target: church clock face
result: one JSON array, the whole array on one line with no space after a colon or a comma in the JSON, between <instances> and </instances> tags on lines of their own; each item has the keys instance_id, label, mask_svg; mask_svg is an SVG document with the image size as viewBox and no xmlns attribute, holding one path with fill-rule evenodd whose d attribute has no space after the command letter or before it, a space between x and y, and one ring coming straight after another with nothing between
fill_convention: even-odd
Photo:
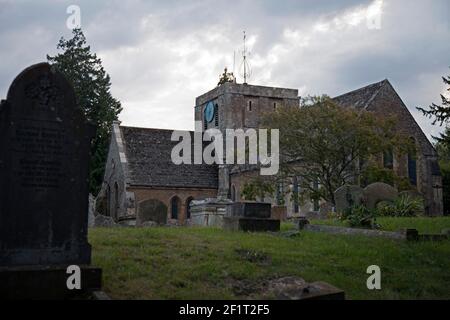
<instances>
[{"instance_id":1,"label":"church clock face","mask_svg":"<svg viewBox=\"0 0 450 320\"><path fill-rule=\"evenodd\" d=\"M213 102L208 102L206 106L205 107L204 112L204 116L205 120L209 123L213 121L214 119L215 112L215 108Z\"/></svg>"}]
</instances>

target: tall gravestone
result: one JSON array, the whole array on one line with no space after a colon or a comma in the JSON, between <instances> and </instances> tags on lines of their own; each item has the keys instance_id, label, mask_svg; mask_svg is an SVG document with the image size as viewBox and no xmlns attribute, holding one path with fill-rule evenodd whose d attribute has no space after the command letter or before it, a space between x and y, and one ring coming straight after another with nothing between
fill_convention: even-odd
<instances>
[{"instance_id":1,"label":"tall gravestone","mask_svg":"<svg viewBox=\"0 0 450 320\"><path fill-rule=\"evenodd\" d=\"M91 248L87 240L88 220L88 171L90 144L94 131L92 126L88 124L82 111L77 105L73 88L63 76L46 63L41 63L27 68L14 80L8 91L7 100L2 102L0 109L0 279L14 286L10 279L16 279L18 275L12 276L15 267L20 267L22 274L28 267L45 266L44 270L50 270L53 266L89 265L91 260ZM54 272L41 273L42 279L61 279L61 272L54 268Z\"/></svg>"}]
</instances>

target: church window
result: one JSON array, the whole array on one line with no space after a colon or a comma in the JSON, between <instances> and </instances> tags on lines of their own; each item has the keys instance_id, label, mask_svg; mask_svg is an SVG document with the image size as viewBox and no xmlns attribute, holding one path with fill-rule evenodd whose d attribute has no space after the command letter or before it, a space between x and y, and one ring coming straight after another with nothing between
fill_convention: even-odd
<instances>
[{"instance_id":1,"label":"church window","mask_svg":"<svg viewBox=\"0 0 450 320\"><path fill-rule=\"evenodd\" d=\"M111 216L111 189L109 185L107 186L106 197L106 201L107 205L106 206L106 214L107 216Z\"/></svg>"},{"instance_id":2,"label":"church window","mask_svg":"<svg viewBox=\"0 0 450 320\"><path fill-rule=\"evenodd\" d=\"M120 205L119 200L119 189L117 181L114 185L114 217L116 220L119 216Z\"/></svg>"},{"instance_id":3,"label":"church window","mask_svg":"<svg viewBox=\"0 0 450 320\"><path fill-rule=\"evenodd\" d=\"M281 181L278 185L276 197L277 205L280 206L284 204L284 187L282 182Z\"/></svg>"},{"instance_id":4,"label":"church window","mask_svg":"<svg viewBox=\"0 0 450 320\"><path fill-rule=\"evenodd\" d=\"M415 140L416 139L412 138L412 145L408 153L408 174L409 180L412 185L417 185L417 156L415 144Z\"/></svg>"},{"instance_id":5,"label":"church window","mask_svg":"<svg viewBox=\"0 0 450 320\"><path fill-rule=\"evenodd\" d=\"M252 100L248 101L248 111L251 112L252 110L252 101L250 101Z\"/></svg>"},{"instance_id":6,"label":"church window","mask_svg":"<svg viewBox=\"0 0 450 320\"><path fill-rule=\"evenodd\" d=\"M319 200L317 196L318 195L316 195L313 200L313 210L315 211L319 211L320 207ZM313 184L313 188L318 192L320 188L319 183L316 179Z\"/></svg>"},{"instance_id":7,"label":"church window","mask_svg":"<svg viewBox=\"0 0 450 320\"><path fill-rule=\"evenodd\" d=\"M293 209L294 213L299 213L299 186L298 179L299 178L295 177L293 179Z\"/></svg>"},{"instance_id":8,"label":"church window","mask_svg":"<svg viewBox=\"0 0 450 320\"><path fill-rule=\"evenodd\" d=\"M274 110L277 110L277 104L275 101L273 105Z\"/></svg>"},{"instance_id":9,"label":"church window","mask_svg":"<svg viewBox=\"0 0 450 320\"><path fill-rule=\"evenodd\" d=\"M180 207L180 202L179 198L175 196L175 197L172 198L171 203L171 219L178 220L179 211Z\"/></svg>"},{"instance_id":10,"label":"church window","mask_svg":"<svg viewBox=\"0 0 450 320\"><path fill-rule=\"evenodd\" d=\"M393 159L394 161L393 153L392 149L388 150L383 153L383 164L384 168L391 169L393 169Z\"/></svg>"}]
</instances>

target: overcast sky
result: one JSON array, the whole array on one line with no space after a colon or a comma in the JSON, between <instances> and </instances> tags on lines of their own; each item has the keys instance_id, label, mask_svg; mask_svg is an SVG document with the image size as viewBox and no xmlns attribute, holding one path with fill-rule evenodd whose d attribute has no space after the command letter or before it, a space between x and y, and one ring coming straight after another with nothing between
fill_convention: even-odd
<instances>
[{"instance_id":1,"label":"overcast sky","mask_svg":"<svg viewBox=\"0 0 450 320\"><path fill-rule=\"evenodd\" d=\"M236 73L239 74L243 30L247 31L252 71L251 84L298 88L301 95L324 93L335 96L384 79L389 79L427 135L437 134L442 128L431 126L431 122L416 111L415 106L427 106L432 102L440 103L439 95L445 91L441 77L450 74L450 0L370 0L364 1L276 0L213 1L209 0L123 1L70 1L54 0L38 1L0 0L0 97L5 98L10 83L21 70L34 63L45 61L47 54L56 54L56 44L61 36L70 37L71 31L66 26L68 5L78 5L81 10L81 26L92 48L102 59L107 72L112 76L112 94L121 101L124 109L120 117L124 125L176 129L193 129L195 97L214 88L224 67L233 68L233 53L236 52Z\"/></svg>"}]
</instances>

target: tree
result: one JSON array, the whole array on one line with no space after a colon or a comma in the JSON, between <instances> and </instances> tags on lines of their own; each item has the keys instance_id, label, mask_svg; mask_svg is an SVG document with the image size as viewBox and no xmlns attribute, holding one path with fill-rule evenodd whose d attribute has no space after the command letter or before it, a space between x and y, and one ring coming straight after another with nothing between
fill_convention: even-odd
<instances>
[{"instance_id":1,"label":"tree","mask_svg":"<svg viewBox=\"0 0 450 320\"><path fill-rule=\"evenodd\" d=\"M450 99L445 96L441 94L442 105L438 105L433 103L426 109L420 107L416 108L423 113L426 117L430 118L434 118L433 125L437 124L438 122L441 126L445 124L447 125L447 130L442 134L440 134L440 137L433 137L438 143L445 144L450 149L450 131L448 125L450 122ZM442 78L444 83L450 86L450 76ZM446 90L450 91L450 87Z\"/></svg>"},{"instance_id":2,"label":"tree","mask_svg":"<svg viewBox=\"0 0 450 320\"><path fill-rule=\"evenodd\" d=\"M433 125L439 122L441 126L445 123L450 123L450 99L441 94L442 105L438 105L433 103L426 109L420 107L416 108L421 111L426 116L430 118L434 118ZM442 78L445 84L450 85L450 76ZM450 87L446 90L450 91Z\"/></svg>"},{"instance_id":3,"label":"tree","mask_svg":"<svg viewBox=\"0 0 450 320\"><path fill-rule=\"evenodd\" d=\"M405 152L405 139L396 132L394 118L381 118L370 112L355 110L338 106L333 100L325 96L302 99L300 108L281 108L262 117L262 128L280 129L280 167L281 173L277 178L273 177L269 183L279 183L279 179L298 177L300 189L312 199L323 199L335 204L334 191L343 185L357 182L361 176L364 166L380 154L393 148L399 152Z\"/></svg>"},{"instance_id":4,"label":"tree","mask_svg":"<svg viewBox=\"0 0 450 320\"><path fill-rule=\"evenodd\" d=\"M441 171L442 176L443 190L443 195L444 211L446 215L450 215L450 145L449 141L444 138L446 137L448 140L450 136L450 128L447 128L445 132L442 136L444 139L440 139L435 143L435 147L438 153L439 159L439 163Z\"/></svg>"},{"instance_id":5,"label":"tree","mask_svg":"<svg viewBox=\"0 0 450 320\"><path fill-rule=\"evenodd\" d=\"M102 183L109 142L111 128L113 121L117 120L122 108L120 102L112 97L110 90L111 84L111 79L102 66L102 62L86 43L86 39L81 29L73 29L73 39L67 40L62 37L57 45L57 49L63 51L52 57L48 55L47 60L71 82L74 88L77 102L84 111L87 118L96 128L96 135L92 142L92 148L90 164L90 175L89 180L90 192L94 194L98 193Z\"/></svg>"}]
</instances>

